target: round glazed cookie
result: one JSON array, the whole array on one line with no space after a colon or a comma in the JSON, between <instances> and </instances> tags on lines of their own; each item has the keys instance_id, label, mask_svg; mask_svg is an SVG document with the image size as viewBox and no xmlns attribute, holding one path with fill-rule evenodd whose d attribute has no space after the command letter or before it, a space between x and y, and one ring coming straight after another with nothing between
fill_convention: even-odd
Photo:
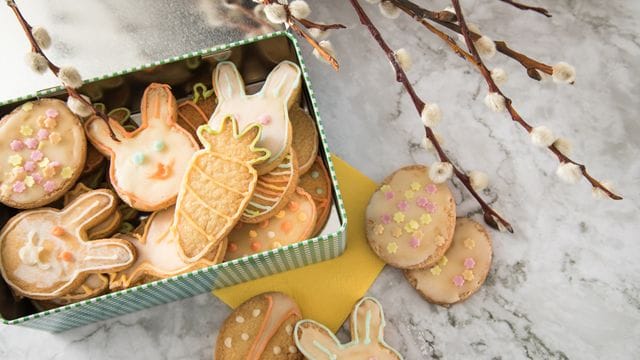
<instances>
[{"instance_id":1,"label":"round glazed cookie","mask_svg":"<svg viewBox=\"0 0 640 360\"><path fill-rule=\"evenodd\" d=\"M80 119L70 111L64 102L56 99L42 99L25 103L0 120L0 202L12 207L22 209L36 208L50 203L61 197L76 181L84 168L87 144Z\"/></svg>"},{"instance_id":2,"label":"round glazed cookie","mask_svg":"<svg viewBox=\"0 0 640 360\"><path fill-rule=\"evenodd\" d=\"M410 270L405 270L405 276L412 285L427 301L440 305L447 306L464 300L477 291L484 282L490 269L492 257L492 245L488 234L483 226L470 219L460 217L457 221L452 244L445 254L436 265L428 269Z\"/></svg>"},{"instance_id":3,"label":"round glazed cookie","mask_svg":"<svg viewBox=\"0 0 640 360\"><path fill-rule=\"evenodd\" d=\"M455 225L455 203L449 188L444 184L435 184L428 178L428 167L419 165L415 165L401 168L389 176L372 196L366 211L366 231L368 242L375 253L386 263L397 268L408 269L424 268L433 265L444 253L450 245Z\"/></svg>"},{"instance_id":4,"label":"round glazed cookie","mask_svg":"<svg viewBox=\"0 0 640 360\"><path fill-rule=\"evenodd\" d=\"M283 293L272 292L258 295L248 300L235 309L224 322L220 329L216 343L214 359L219 360L245 359L250 360L274 360L278 359L295 360L302 359L302 355L298 351L293 338L293 330L297 321L301 319L301 313L295 301Z\"/></svg>"}]
</instances>

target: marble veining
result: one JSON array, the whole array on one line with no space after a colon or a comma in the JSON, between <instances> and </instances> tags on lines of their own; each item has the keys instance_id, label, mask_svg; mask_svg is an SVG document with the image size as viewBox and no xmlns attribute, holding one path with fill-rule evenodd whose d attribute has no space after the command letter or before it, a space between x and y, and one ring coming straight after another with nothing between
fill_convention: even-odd
<instances>
[{"instance_id":1,"label":"marble veining","mask_svg":"<svg viewBox=\"0 0 640 360\"><path fill-rule=\"evenodd\" d=\"M549 153L531 146L526 134L503 114L493 114L481 103L487 89L477 73L416 23L403 16L394 21L382 18L371 4L365 6L394 48L406 47L414 57L414 68L408 73L420 95L441 105L445 118L437 129L449 154L465 169L479 169L491 175L491 188L483 194L515 225L515 235L493 233L494 262L485 287L468 301L447 309L426 303L405 281L401 272L387 267L368 292L382 301L388 321L387 341L411 359L634 359L640 352L640 208L640 124L637 120L640 70L640 3L629 1L528 1L547 6L554 16L550 19L531 13L523 13L494 0L463 0L468 19L495 39L505 39L515 48L547 62L568 61L578 68L577 82L573 87L531 81L516 63L498 55L487 64L505 68L510 78L504 88L520 111L531 123L550 126L556 133L573 139L575 158L585 162L596 177L614 180L625 201L594 201L585 182L573 187L557 181L555 174L556 161ZM341 22L350 27L331 36L343 69L338 73L310 58L308 62L331 149L377 182L403 164L433 162L434 156L421 148L421 125L408 98L394 79L388 63L357 21L346 1L312 2L314 19ZM210 46L213 34L197 8L169 1L86 1L81 4L69 0L50 2L40 1L20 2L28 18L49 28L56 41L50 55L61 63L73 63L88 77ZM217 329L230 310L209 294L54 335L21 328L0 326L0 358L7 359L211 359ZM22 63L27 44L7 9L0 10L3 51L0 61L0 98L6 99L55 84L54 77L32 75ZM452 183L460 214L479 218L478 206L456 182ZM421 1L433 8L445 7L447 1ZM346 328L338 335L347 340ZM144 10L146 17L135 16Z\"/></svg>"}]
</instances>

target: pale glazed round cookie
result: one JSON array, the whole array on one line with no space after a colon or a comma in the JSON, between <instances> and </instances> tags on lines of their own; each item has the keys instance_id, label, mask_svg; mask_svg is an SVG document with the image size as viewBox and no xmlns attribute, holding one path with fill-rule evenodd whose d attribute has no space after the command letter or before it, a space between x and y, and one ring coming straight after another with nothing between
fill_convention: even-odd
<instances>
[{"instance_id":1,"label":"pale glazed round cookie","mask_svg":"<svg viewBox=\"0 0 640 360\"><path fill-rule=\"evenodd\" d=\"M73 186L84 168L87 144L80 119L71 112L64 102L56 99L43 99L32 102L28 102L17 108L0 120L0 202L15 208L28 209L39 207L55 201Z\"/></svg>"},{"instance_id":2,"label":"pale glazed round cookie","mask_svg":"<svg viewBox=\"0 0 640 360\"><path fill-rule=\"evenodd\" d=\"M248 300L235 309L224 322L220 329L216 343L214 359L219 360L244 359L259 360L295 360L302 359L302 354L298 351L293 338L293 329L297 321L301 319L301 312L294 300L282 293L271 292L258 295Z\"/></svg>"},{"instance_id":3,"label":"pale glazed round cookie","mask_svg":"<svg viewBox=\"0 0 640 360\"><path fill-rule=\"evenodd\" d=\"M410 270L405 270L405 276L412 285L428 301L440 305L447 306L464 300L477 291L484 282L490 269L492 256L492 245L488 234L483 226L473 220L461 217L457 222L452 244L443 257L439 260L438 264L428 269Z\"/></svg>"},{"instance_id":4,"label":"pale glazed round cookie","mask_svg":"<svg viewBox=\"0 0 640 360\"><path fill-rule=\"evenodd\" d=\"M428 178L428 167L420 165L415 165L401 168L389 176L372 196L366 211L366 231L368 242L375 253L386 263L397 268L408 269L425 268L433 265L444 253L450 245L455 225L455 203L449 188L444 184L435 184Z\"/></svg>"}]
</instances>

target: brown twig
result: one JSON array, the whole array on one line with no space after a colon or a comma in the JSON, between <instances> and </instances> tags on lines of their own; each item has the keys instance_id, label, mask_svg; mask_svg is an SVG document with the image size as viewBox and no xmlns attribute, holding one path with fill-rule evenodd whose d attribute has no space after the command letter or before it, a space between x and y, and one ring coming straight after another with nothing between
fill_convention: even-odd
<instances>
[{"instance_id":1,"label":"brown twig","mask_svg":"<svg viewBox=\"0 0 640 360\"><path fill-rule=\"evenodd\" d=\"M416 4L409 0L389 0L397 7L433 32L432 29L436 29L429 23L429 20L461 35L461 30L459 25L455 23L457 19L454 13L450 20L442 16L435 16L436 12L424 8ZM494 41L497 51L518 62L525 68L529 77L536 80L542 79L538 71L542 72L551 76L553 72L552 66L531 58L526 55L516 51L510 48L505 41L498 40ZM470 35L475 42L483 35L470 31ZM449 13L446 10L439 13ZM455 40L453 40L452 44L455 44Z\"/></svg>"},{"instance_id":2,"label":"brown twig","mask_svg":"<svg viewBox=\"0 0 640 360\"><path fill-rule=\"evenodd\" d=\"M57 78L61 68L54 64L46 55L35 39L32 32L32 26L28 23L19 9L13 0L6 0L6 4L11 8L21 26L31 45L31 51L39 54L43 56L47 63L47 65L51 72L52 72ZM103 112L98 110L91 102L84 99L74 88L65 85L65 90L67 91L68 95L78 100L86 106L90 107L95 115L96 115L103 119L107 124L112 139L118 142L120 141L110 127L107 115Z\"/></svg>"},{"instance_id":3,"label":"brown twig","mask_svg":"<svg viewBox=\"0 0 640 360\"><path fill-rule=\"evenodd\" d=\"M396 75L396 80L401 83L409 95L418 113L421 114L425 106L425 102L417 95L414 89L396 58L393 51L383 38L379 31L365 12L357 0L350 0L352 6L355 10L362 24L366 26L372 36L384 52L394 68ZM441 145L438 141L433 130L429 127L425 126L425 135L430 140L434 147L440 160L451 164L455 175L481 206L485 220L489 225L497 229L504 228L513 234L513 229L511 225L494 210L491 206L487 204L473 188L469 178L465 173L458 169L444 151Z\"/></svg>"},{"instance_id":4,"label":"brown twig","mask_svg":"<svg viewBox=\"0 0 640 360\"><path fill-rule=\"evenodd\" d=\"M347 27L341 24L323 24L311 21L312 20L304 19L297 19L303 26L309 29L310 28L314 28L318 29L322 31L325 31L333 29L343 29Z\"/></svg>"},{"instance_id":5,"label":"brown twig","mask_svg":"<svg viewBox=\"0 0 640 360\"><path fill-rule=\"evenodd\" d=\"M552 17L552 16L548 10L542 7L536 7L516 2L517 1L507 0L499 0L505 3L509 4L521 10L528 10L536 12L545 16L549 18Z\"/></svg>"},{"instance_id":6,"label":"brown twig","mask_svg":"<svg viewBox=\"0 0 640 360\"><path fill-rule=\"evenodd\" d=\"M474 59L476 67L478 67L487 84L489 91L497 93L504 97L505 101L505 106L513 121L517 123L528 132L532 131L533 127L523 119L514 107L511 99L504 95L491 76L490 71L483 62L474 44L466 23L458 0L451 0L455 10L465 42ZM608 195L611 199L618 200L623 198L611 191L599 181L592 177L587 171L585 165L576 162L571 159L562 153L553 143L548 149L558 158L559 163L570 163L578 166L584 178L587 179L592 186L601 190Z\"/></svg>"}]
</instances>

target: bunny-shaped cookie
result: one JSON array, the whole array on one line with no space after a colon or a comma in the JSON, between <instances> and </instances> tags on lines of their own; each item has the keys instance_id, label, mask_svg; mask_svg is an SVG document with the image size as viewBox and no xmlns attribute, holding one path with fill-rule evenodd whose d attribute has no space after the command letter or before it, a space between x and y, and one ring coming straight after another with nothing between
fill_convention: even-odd
<instances>
[{"instance_id":1,"label":"bunny-shaped cookie","mask_svg":"<svg viewBox=\"0 0 640 360\"><path fill-rule=\"evenodd\" d=\"M292 132L288 114L288 110L298 98L301 84L301 71L297 65L289 61L283 61L274 68L267 78L262 88L258 93L251 95L245 94L245 84L235 65L230 62L222 62L218 64L213 74L213 86L219 103L209 121L210 126L214 129L219 129L224 119L229 116L234 117L238 123L240 132L252 124L260 124L263 129L258 145L269 150L271 154L270 158L256 168L259 175L266 174L279 165L287 154L292 140Z\"/></svg>"},{"instance_id":2,"label":"bunny-shaped cookie","mask_svg":"<svg viewBox=\"0 0 640 360\"><path fill-rule=\"evenodd\" d=\"M397 352L384 342L384 332L385 322L382 307L376 299L369 297L365 297L357 303L351 316L350 323L352 342L342 345L332 332L324 326L312 320L301 320L296 324L294 332L295 341L297 346L307 359L314 360L360 359L365 360L373 359L380 360L400 360L404 358Z\"/></svg>"},{"instance_id":3,"label":"bunny-shaped cookie","mask_svg":"<svg viewBox=\"0 0 640 360\"><path fill-rule=\"evenodd\" d=\"M111 191L102 189L89 192L80 196L62 210L46 208L21 212L8 221L0 233L0 269L5 280L16 292L29 298L46 300L57 298L75 289L92 273L107 273L121 270L131 265L136 259L135 249L129 242L119 239L105 239L88 241L86 230L105 220L112 213L117 198Z\"/></svg>"},{"instance_id":4,"label":"bunny-shaped cookie","mask_svg":"<svg viewBox=\"0 0 640 360\"><path fill-rule=\"evenodd\" d=\"M106 123L95 115L84 125L89 139L96 148L111 159L110 170L111 183L122 200L133 208L144 211L153 211L162 209L175 204L181 181L191 157L199 147L195 139L187 131L177 124L177 112L176 101L168 85L153 83L146 88L141 104L142 122L139 128L132 132L127 132L117 121L110 119L110 125L118 141L112 139Z\"/></svg>"}]
</instances>

